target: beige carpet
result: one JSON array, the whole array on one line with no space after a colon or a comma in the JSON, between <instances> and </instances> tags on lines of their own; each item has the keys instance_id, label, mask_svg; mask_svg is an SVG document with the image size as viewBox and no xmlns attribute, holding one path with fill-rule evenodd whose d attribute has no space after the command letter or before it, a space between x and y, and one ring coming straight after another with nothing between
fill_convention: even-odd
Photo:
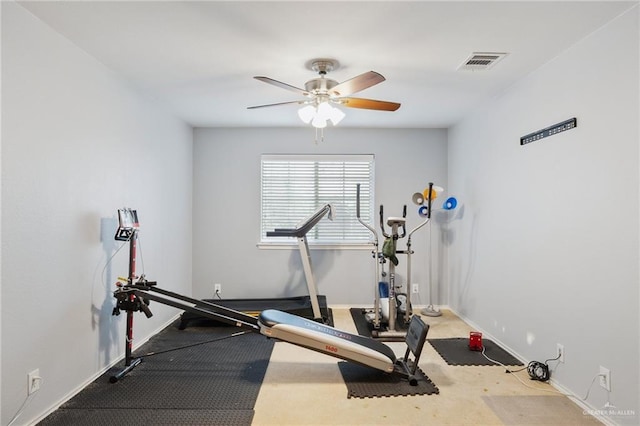
<instances>
[{"instance_id":1,"label":"beige carpet","mask_svg":"<svg viewBox=\"0 0 640 426\"><path fill-rule=\"evenodd\" d=\"M572 402L567 398L563 396L529 395L531 396L483 396L483 400L496 414L505 425L578 425L599 424L601 423L592 417L583 415L583 410ZM562 416L557 415L562 412Z\"/></svg>"},{"instance_id":2,"label":"beige carpet","mask_svg":"<svg viewBox=\"0 0 640 426\"><path fill-rule=\"evenodd\" d=\"M529 380L526 370L518 373L519 377L534 389L525 386L498 366L449 366L427 342L419 365L439 389L440 393L431 395L372 398L347 398L347 390L338 367L339 360L331 357L278 341L275 346L255 407L253 425L526 425L599 424L594 418L582 414L582 410L569 399L550 392L555 389L548 384ZM428 338L465 337L471 331L470 327L450 312L445 311L442 317L422 317L430 326ZM355 333L355 328L348 309L334 309L334 320L337 328ZM398 356L404 356L405 344L399 342L388 343Z\"/></svg>"}]
</instances>

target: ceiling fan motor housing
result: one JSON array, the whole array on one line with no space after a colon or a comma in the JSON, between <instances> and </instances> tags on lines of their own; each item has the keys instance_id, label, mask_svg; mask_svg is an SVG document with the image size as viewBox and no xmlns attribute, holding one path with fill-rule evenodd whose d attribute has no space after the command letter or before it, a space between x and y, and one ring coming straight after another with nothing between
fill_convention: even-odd
<instances>
[{"instance_id":1,"label":"ceiling fan motor housing","mask_svg":"<svg viewBox=\"0 0 640 426\"><path fill-rule=\"evenodd\" d=\"M320 75L324 75L330 71L335 70L339 68L339 62L334 59L318 58L320 59L313 59L307 63L307 68L308 68L320 74Z\"/></svg>"},{"instance_id":2,"label":"ceiling fan motor housing","mask_svg":"<svg viewBox=\"0 0 640 426\"><path fill-rule=\"evenodd\" d=\"M318 95L327 94L330 89L338 85L337 81L331 79L321 78L317 78L310 80L305 83L305 90L313 95Z\"/></svg>"}]
</instances>

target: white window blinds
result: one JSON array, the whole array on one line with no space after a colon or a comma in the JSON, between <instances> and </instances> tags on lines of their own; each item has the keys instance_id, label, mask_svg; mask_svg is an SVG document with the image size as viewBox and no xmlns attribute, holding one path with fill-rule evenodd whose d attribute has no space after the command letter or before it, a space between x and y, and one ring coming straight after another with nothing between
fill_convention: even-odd
<instances>
[{"instance_id":1,"label":"white window blinds","mask_svg":"<svg viewBox=\"0 0 640 426\"><path fill-rule=\"evenodd\" d=\"M267 237L265 232L280 228L292 228L312 214L320 207L329 203L335 207L335 220L322 219L306 236L310 244L361 244L371 241L371 233L356 220L356 187L360 183L360 216L366 222L370 224L373 210L374 155L263 155L261 159L261 243L293 243L289 239L278 237Z\"/></svg>"}]
</instances>

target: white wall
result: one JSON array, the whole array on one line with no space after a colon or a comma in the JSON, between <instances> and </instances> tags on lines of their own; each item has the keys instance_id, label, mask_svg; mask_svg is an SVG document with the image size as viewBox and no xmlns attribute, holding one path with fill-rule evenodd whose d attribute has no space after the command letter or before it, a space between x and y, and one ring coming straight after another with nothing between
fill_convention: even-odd
<instances>
[{"instance_id":1,"label":"white wall","mask_svg":"<svg viewBox=\"0 0 640 426\"><path fill-rule=\"evenodd\" d=\"M2 353L1 349L2 335L2 316L0 311L0 384L3 383L2 376ZM0 310L2 306L2 244L0 243ZM0 191L0 242L2 238L2 203L1 188ZM2 176L2 139L0 135L0 176ZM2 424L2 386L0 385L0 419L0 424ZM0 51L0 71L2 68L2 61L1 48ZM0 26L2 21L2 8L0 5ZM0 132L2 128L2 114L0 113ZM1 93L1 87L0 89L0 95ZM2 108L0 107L0 112Z\"/></svg>"},{"instance_id":2,"label":"white wall","mask_svg":"<svg viewBox=\"0 0 640 426\"><path fill-rule=\"evenodd\" d=\"M191 241L192 129L158 108L153 102L135 93L105 68L13 2L2 2L2 412L1 425L7 424L27 397L27 373L38 367L43 380L41 390L35 394L16 424L26 424L44 415L124 353L124 316L111 317L115 277L127 274L127 248L119 252L105 269L107 259L115 253L116 209L125 206L137 208L140 214L142 255L138 257L150 279L157 279L164 287L185 293L191 292ZM176 310L155 305L150 321L138 313L135 338L142 341L177 314Z\"/></svg>"},{"instance_id":3,"label":"white wall","mask_svg":"<svg viewBox=\"0 0 640 426\"><path fill-rule=\"evenodd\" d=\"M213 297L213 283L222 283L224 297L230 298L295 296L307 294L298 250L260 249L256 247L260 232L260 155L284 153L342 153L375 155L376 216L379 204L384 204L386 216L401 215L403 205L408 204L407 225L408 231L420 223L416 206L411 203L412 193L423 190L430 180L446 187L447 154L445 130L351 129L337 127L326 129L324 141L315 144L313 128L269 129L196 129L194 136L194 227L197 231L194 236L193 256L194 296L204 298ZM373 302L374 266L369 250L317 250L311 249L311 257L320 294L325 294L330 305L370 306ZM415 234L412 240L415 252L412 270L413 281L421 284L420 297L414 298L414 303L426 304L427 272L426 266L428 233L425 228ZM397 272L406 277L406 263L401 257ZM434 231L435 246L440 235ZM406 239L398 245L403 249Z\"/></svg>"},{"instance_id":4,"label":"white wall","mask_svg":"<svg viewBox=\"0 0 640 426\"><path fill-rule=\"evenodd\" d=\"M463 219L452 224L456 238L449 253L450 303L458 312L529 360L542 360L555 357L557 342L565 345L566 362L553 370L552 379L583 398L601 364L612 371L611 403L621 410L635 410L635 416L613 416L611 420L623 424L638 424L639 417L639 236L639 102L638 7L602 28L482 107L449 130L449 185L464 200ZM574 116L578 118L578 128L520 147L518 137ZM600 410L607 400L606 392L595 384L587 403Z\"/></svg>"}]
</instances>

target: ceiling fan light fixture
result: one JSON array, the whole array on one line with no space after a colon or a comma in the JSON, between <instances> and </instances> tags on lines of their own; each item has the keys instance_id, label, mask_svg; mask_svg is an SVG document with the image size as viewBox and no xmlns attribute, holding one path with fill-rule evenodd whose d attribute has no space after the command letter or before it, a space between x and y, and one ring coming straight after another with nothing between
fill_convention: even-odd
<instances>
[{"instance_id":1,"label":"ceiling fan light fixture","mask_svg":"<svg viewBox=\"0 0 640 426\"><path fill-rule=\"evenodd\" d=\"M298 112L299 117L305 124L309 124L314 118L316 114L316 108L310 104L299 109Z\"/></svg>"},{"instance_id":2,"label":"ceiling fan light fixture","mask_svg":"<svg viewBox=\"0 0 640 426\"><path fill-rule=\"evenodd\" d=\"M320 128L321 129L326 127L327 125L327 120L319 115L316 115L311 122L312 126L316 128Z\"/></svg>"},{"instance_id":3,"label":"ceiling fan light fixture","mask_svg":"<svg viewBox=\"0 0 640 426\"><path fill-rule=\"evenodd\" d=\"M320 103L319 103L317 107L317 111L316 115L321 118L325 120L325 121L331 118L333 108L329 105L328 101L324 101Z\"/></svg>"},{"instance_id":4,"label":"ceiling fan light fixture","mask_svg":"<svg viewBox=\"0 0 640 426\"><path fill-rule=\"evenodd\" d=\"M335 126L345 117L345 113L341 111L341 110L330 105L328 101L322 101L317 106L309 105L303 107L298 110L298 115L305 124L311 123L315 128L325 128L328 120Z\"/></svg>"},{"instance_id":5,"label":"ceiling fan light fixture","mask_svg":"<svg viewBox=\"0 0 640 426\"><path fill-rule=\"evenodd\" d=\"M329 118L334 126L338 124L346 115L344 112L339 109L335 107L332 107L332 109L331 114Z\"/></svg>"}]
</instances>

